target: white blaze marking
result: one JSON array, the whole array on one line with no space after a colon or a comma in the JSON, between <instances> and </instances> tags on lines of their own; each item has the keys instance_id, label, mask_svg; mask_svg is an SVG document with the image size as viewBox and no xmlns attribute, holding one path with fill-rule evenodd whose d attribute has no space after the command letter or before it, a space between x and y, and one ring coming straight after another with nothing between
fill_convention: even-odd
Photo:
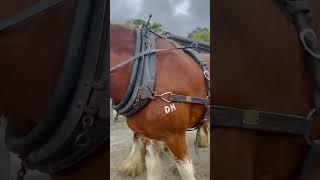
<instances>
[{"instance_id":1,"label":"white blaze marking","mask_svg":"<svg viewBox=\"0 0 320 180\"><path fill-rule=\"evenodd\" d=\"M172 103L168 106L164 106L165 115L166 114L167 114L171 112L176 111L176 108L174 104Z\"/></svg>"}]
</instances>

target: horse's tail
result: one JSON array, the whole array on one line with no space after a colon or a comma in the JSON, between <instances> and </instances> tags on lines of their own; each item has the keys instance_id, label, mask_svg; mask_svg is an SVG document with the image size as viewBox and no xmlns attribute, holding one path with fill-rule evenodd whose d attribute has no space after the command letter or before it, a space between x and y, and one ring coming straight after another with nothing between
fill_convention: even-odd
<instances>
[{"instance_id":1,"label":"horse's tail","mask_svg":"<svg viewBox=\"0 0 320 180\"><path fill-rule=\"evenodd\" d=\"M208 133L210 133L209 125L208 121L206 122L205 122L197 129L195 143L195 151L197 155L198 153L198 147L207 147L209 143L209 137Z\"/></svg>"}]
</instances>

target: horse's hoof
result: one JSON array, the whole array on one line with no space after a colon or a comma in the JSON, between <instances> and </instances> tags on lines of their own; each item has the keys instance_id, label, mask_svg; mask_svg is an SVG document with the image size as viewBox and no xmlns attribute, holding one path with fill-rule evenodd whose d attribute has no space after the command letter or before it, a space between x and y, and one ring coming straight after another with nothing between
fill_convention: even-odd
<instances>
[{"instance_id":1,"label":"horse's hoof","mask_svg":"<svg viewBox=\"0 0 320 180\"><path fill-rule=\"evenodd\" d=\"M122 175L127 176L133 177L138 176L142 174L144 169L143 163L139 161L133 161L126 160L122 162L118 169L118 170Z\"/></svg>"}]
</instances>

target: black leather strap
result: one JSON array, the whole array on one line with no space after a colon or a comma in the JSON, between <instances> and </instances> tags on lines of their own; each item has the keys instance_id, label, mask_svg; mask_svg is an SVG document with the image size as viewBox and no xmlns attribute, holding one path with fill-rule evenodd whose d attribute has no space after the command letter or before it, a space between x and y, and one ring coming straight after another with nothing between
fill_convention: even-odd
<instances>
[{"instance_id":1,"label":"black leather strap","mask_svg":"<svg viewBox=\"0 0 320 180\"><path fill-rule=\"evenodd\" d=\"M180 102L187 103L198 104L207 105L208 99L209 98L204 98L191 96L187 96L181 95L174 94L170 95L170 101L175 102Z\"/></svg>"},{"instance_id":2,"label":"black leather strap","mask_svg":"<svg viewBox=\"0 0 320 180\"><path fill-rule=\"evenodd\" d=\"M319 158L316 158L319 156L320 152L320 143L318 139L317 141L312 144L308 150L306 154L306 156L303 162L300 177L299 175L299 180L310 180L314 171L314 165L315 167L317 163Z\"/></svg>"},{"instance_id":3,"label":"black leather strap","mask_svg":"<svg viewBox=\"0 0 320 180\"><path fill-rule=\"evenodd\" d=\"M166 32L164 33L166 37L166 38L171 39L179 43L180 44L184 45L193 43L194 41L190 39L186 38L176 35L170 33L170 32ZM203 52L210 53L210 45L204 43L198 42L197 41L198 46L196 50L199 50Z\"/></svg>"},{"instance_id":4,"label":"black leather strap","mask_svg":"<svg viewBox=\"0 0 320 180\"><path fill-rule=\"evenodd\" d=\"M91 153L107 141L108 133L107 92L104 77L100 76L106 73L108 67L102 67L105 63L106 44L108 33L103 31L107 29L107 0L78 0L74 22L74 27L70 39L70 44L65 62L65 68L58 85L57 93L65 93L64 88L70 87L70 83L75 86L72 90L70 96L71 103L62 104L56 103L59 108L50 106L50 111L66 111L57 119L53 119L55 123L51 122L52 127L48 126L49 121L42 121L25 137L15 137L13 129L8 129L6 138L8 147L11 151L21 155L22 159L28 164L27 168L34 169L34 168L46 173L52 174L68 168L72 166ZM77 73L70 75L73 77L63 77L70 74L66 72L67 69ZM53 99L59 102L64 102L63 99ZM78 65L72 66L75 62ZM59 98L55 96L52 98Z\"/></svg>"},{"instance_id":5,"label":"black leather strap","mask_svg":"<svg viewBox=\"0 0 320 180\"><path fill-rule=\"evenodd\" d=\"M293 24L295 25L301 44L305 51L305 57L307 66L308 64L308 69L310 73L313 84L313 97L314 107L319 114L320 110L320 41L316 34L316 32L311 28L310 23L312 19L312 12L308 4L307 0L275 0L275 1Z\"/></svg>"},{"instance_id":6,"label":"black leather strap","mask_svg":"<svg viewBox=\"0 0 320 180\"><path fill-rule=\"evenodd\" d=\"M212 114L211 125L213 128L218 127L233 128L237 128L262 131L271 132L288 133L298 135L308 135L310 128L310 121L304 117L284 114L267 112L260 111L246 110L240 109L221 106L215 106L215 104L212 108Z\"/></svg>"},{"instance_id":7,"label":"black leather strap","mask_svg":"<svg viewBox=\"0 0 320 180\"><path fill-rule=\"evenodd\" d=\"M69 38L69 43L65 51L65 58L63 67L53 95L52 96L49 101L48 110L45 115L40 119L38 124L30 133L23 137L17 137L14 129L9 123L6 131L6 144L9 150L18 154L27 154L44 144L63 122L64 117L69 109L72 100L78 83L82 65L82 58L84 55L85 48L87 41L88 31L90 19L90 4L88 1L78 1L71 32Z\"/></svg>"},{"instance_id":8,"label":"black leather strap","mask_svg":"<svg viewBox=\"0 0 320 180\"><path fill-rule=\"evenodd\" d=\"M34 5L30 8L23 12L17 15L5 20L0 22L0 31L3 31L28 19L54 6L61 2L63 2L63 0L41 0L41 1Z\"/></svg>"}]
</instances>

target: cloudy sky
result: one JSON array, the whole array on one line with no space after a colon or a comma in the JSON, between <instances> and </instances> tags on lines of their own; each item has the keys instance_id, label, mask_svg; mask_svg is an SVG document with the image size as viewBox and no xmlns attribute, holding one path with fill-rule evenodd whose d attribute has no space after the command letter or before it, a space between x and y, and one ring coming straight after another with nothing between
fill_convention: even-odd
<instances>
[{"instance_id":1,"label":"cloudy sky","mask_svg":"<svg viewBox=\"0 0 320 180\"><path fill-rule=\"evenodd\" d=\"M110 5L110 19L111 23L119 23L124 24L128 19L133 18L138 18L146 20L148 19L149 14L152 14L151 22L160 22L163 26L163 30L168 31L174 34L180 35L186 37L188 33L198 27L206 27L210 30L210 0L111 0Z\"/></svg>"}]
</instances>

